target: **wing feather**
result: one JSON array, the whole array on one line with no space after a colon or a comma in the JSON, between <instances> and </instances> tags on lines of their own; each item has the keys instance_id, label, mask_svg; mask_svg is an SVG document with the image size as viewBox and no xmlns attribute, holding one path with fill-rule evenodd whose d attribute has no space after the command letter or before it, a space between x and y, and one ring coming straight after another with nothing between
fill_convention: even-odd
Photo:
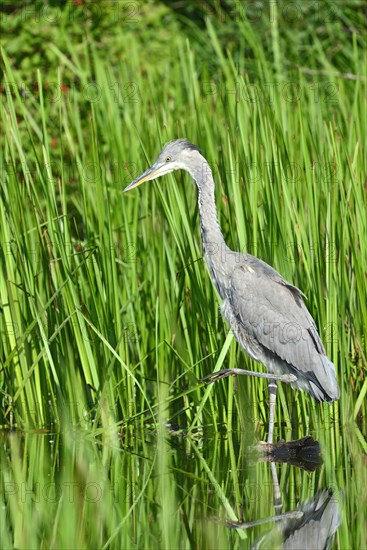
<instances>
[{"instance_id":1,"label":"wing feather","mask_svg":"<svg viewBox=\"0 0 367 550\"><path fill-rule=\"evenodd\" d=\"M268 265L254 258L250 261L236 267L232 273L228 295L229 307L238 324L235 328L235 334L248 353L265 364L273 372L279 370L290 371L298 376L298 385L309 392L315 399L331 401L338 398L339 390L336 379L334 366L325 354L325 350L313 319L303 301L304 294L296 287L286 281ZM244 332L241 339L241 328Z\"/></svg>"}]
</instances>

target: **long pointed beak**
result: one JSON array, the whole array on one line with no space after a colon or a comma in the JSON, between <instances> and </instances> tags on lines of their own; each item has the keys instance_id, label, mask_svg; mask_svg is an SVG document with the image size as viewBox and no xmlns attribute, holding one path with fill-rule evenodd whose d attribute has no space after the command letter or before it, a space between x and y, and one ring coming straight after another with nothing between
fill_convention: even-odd
<instances>
[{"instance_id":1,"label":"long pointed beak","mask_svg":"<svg viewBox=\"0 0 367 550\"><path fill-rule=\"evenodd\" d=\"M123 191L124 192L128 191L136 187L145 182L156 178L160 176L160 172L162 171L162 166L157 168L154 164L153 166L149 168L142 174L137 178L130 183Z\"/></svg>"}]
</instances>

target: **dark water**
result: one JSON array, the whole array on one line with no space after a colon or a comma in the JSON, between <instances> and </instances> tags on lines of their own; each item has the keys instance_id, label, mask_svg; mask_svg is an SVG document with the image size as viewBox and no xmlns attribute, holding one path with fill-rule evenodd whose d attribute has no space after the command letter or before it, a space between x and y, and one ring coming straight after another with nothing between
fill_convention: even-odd
<instances>
[{"instance_id":1,"label":"dark water","mask_svg":"<svg viewBox=\"0 0 367 550\"><path fill-rule=\"evenodd\" d=\"M115 432L94 437L87 433L71 429L60 434L44 433L1 433L1 547L89 548L94 547L131 548L366 548L367 508L366 457L362 450L362 433L355 424L336 430L340 437L331 450L326 444L332 440L327 429L312 433L313 441L307 440L304 448L282 449L281 463L270 463L264 454L253 451L255 440L247 433L212 433L208 430L199 430L189 435L173 430L174 426L149 427L143 432L130 428L123 434Z\"/></svg>"}]
</instances>

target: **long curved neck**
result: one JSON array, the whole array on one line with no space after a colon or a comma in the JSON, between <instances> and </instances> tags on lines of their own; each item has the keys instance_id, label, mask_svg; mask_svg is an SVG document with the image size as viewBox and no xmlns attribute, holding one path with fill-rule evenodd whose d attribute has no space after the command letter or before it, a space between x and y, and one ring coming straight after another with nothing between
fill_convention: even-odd
<instances>
[{"instance_id":1,"label":"long curved neck","mask_svg":"<svg viewBox=\"0 0 367 550\"><path fill-rule=\"evenodd\" d=\"M220 294L226 282L225 271L227 256L231 252L229 248L226 244L217 219L217 212L215 200L215 187L212 172L208 163L198 152L201 161L190 168L190 174L196 182L198 189L198 201L200 217L200 222L202 239L205 257L209 268L212 279Z\"/></svg>"}]
</instances>

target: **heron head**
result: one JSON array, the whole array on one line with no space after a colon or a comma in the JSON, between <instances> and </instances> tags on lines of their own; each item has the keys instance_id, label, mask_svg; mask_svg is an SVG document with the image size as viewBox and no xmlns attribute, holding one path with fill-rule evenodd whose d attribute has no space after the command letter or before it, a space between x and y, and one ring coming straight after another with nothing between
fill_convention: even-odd
<instances>
[{"instance_id":1,"label":"heron head","mask_svg":"<svg viewBox=\"0 0 367 550\"><path fill-rule=\"evenodd\" d=\"M178 139L165 144L156 162L137 178L128 185L124 190L124 192L128 191L147 181L152 180L178 169L188 169L189 166L195 151L199 151L201 150L186 139Z\"/></svg>"}]
</instances>

